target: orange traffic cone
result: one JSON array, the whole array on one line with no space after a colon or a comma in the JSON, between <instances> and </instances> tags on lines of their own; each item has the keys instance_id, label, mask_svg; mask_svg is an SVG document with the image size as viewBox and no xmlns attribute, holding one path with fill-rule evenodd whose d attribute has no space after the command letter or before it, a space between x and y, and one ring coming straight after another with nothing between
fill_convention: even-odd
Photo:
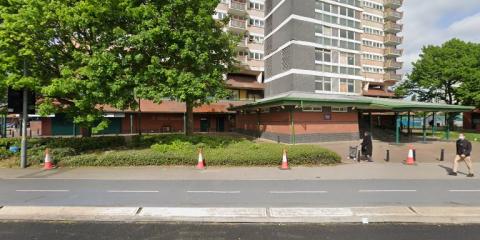
<instances>
[{"instance_id":1,"label":"orange traffic cone","mask_svg":"<svg viewBox=\"0 0 480 240\"><path fill-rule=\"evenodd\" d=\"M411 145L409 150L407 159L405 163L407 165L415 165L414 155L413 150L413 145L412 147Z\"/></svg>"},{"instance_id":2,"label":"orange traffic cone","mask_svg":"<svg viewBox=\"0 0 480 240\"><path fill-rule=\"evenodd\" d=\"M283 151L282 163L280 167L281 170L290 170L290 168L288 164L287 151L285 148Z\"/></svg>"},{"instance_id":3,"label":"orange traffic cone","mask_svg":"<svg viewBox=\"0 0 480 240\"><path fill-rule=\"evenodd\" d=\"M50 154L50 149L46 148L48 149L45 149L45 153L44 166L44 170L50 170L54 168Z\"/></svg>"},{"instance_id":4,"label":"orange traffic cone","mask_svg":"<svg viewBox=\"0 0 480 240\"><path fill-rule=\"evenodd\" d=\"M198 153L198 163L196 167L196 168L201 170L204 169L205 169L205 160L203 156L203 149L200 148L198 151L199 155Z\"/></svg>"}]
</instances>

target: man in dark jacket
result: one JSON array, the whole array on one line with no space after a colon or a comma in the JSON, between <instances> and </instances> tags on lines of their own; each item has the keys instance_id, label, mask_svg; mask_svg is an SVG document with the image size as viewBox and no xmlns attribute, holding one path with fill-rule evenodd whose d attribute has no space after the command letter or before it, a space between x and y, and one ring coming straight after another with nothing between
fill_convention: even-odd
<instances>
[{"instance_id":1,"label":"man in dark jacket","mask_svg":"<svg viewBox=\"0 0 480 240\"><path fill-rule=\"evenodd\" d=\"M465 161L466 164L468 168L469 173L468 173L467 177L474 177L472 163L471 158L472 144L467 140L465 138L464 134L460 134L458 139L456 143L456 149L457 153L455 159L454 158L453 172L449 175L456 176L457 176L458 166L459 161Z\"/></svg>"},{"instance_id":2,"label":"man in dark jacket","mask_svg":"<svg viewBox=\"0 0 480 240\"><path fill-rule=\"evenodd\" d=\"M361 144L362 155L363 155L367 158L368 162L373 162L372 158L373 148L372 138L368 132L365 132L363 140Z\"/></svg>"}]
</instances>

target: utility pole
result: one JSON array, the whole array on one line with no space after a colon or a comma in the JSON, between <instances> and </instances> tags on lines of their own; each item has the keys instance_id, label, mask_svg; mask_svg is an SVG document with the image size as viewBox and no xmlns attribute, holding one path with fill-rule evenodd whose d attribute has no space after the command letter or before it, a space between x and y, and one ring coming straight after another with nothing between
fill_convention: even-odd
<instances>
[{"instance_id":1,"label":"utility pole","mask_svg":"<svg viewBox=\"0 0 480 240\"><path fill-rule=\"evenodd\" d=\"M21 168L26 168L27 164L27 132L28 112L28 91L27 87L23 87L23 96L22 117L22 127L21 131L22 133L21 146ZM26 60L24 60L24 76L27 76L27 67Z\"/></svg>"}]
</instances>

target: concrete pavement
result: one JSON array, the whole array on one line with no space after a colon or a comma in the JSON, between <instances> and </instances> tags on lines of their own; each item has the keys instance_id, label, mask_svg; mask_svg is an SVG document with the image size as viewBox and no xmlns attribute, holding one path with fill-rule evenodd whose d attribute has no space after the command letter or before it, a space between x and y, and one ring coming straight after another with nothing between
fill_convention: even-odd
<instances>
[{"instance_id":1,"label":"concrete pavement","mask_svg":"<svg viewBox=\"0 0 480 240\"><path fill-rule=\"evenodd\" d=\"M46 171L37 168L19 169L0 169L0 179L56 179L58 180L67 179L128 180L326 180L371 179L403 179L407 180L416 179L443 179L447 180L460 179L464 179L466 175L462 174L455 178L447 175L451 168L452 163L450 161L431 163L419 163L415 166L407 166L401 163L387 163L380 161L373 163L358 163L352 162L335 166L313 167L298 167L292 166L292 170L288 171L281 171L276 167L240 167L235 168L221 167L211 167L206 170L197 170L193 167L131 167L109 168L63 168ZM460 164L460 173L466 173L467 170L464 164Z\"/></svg>"}]
</instances>

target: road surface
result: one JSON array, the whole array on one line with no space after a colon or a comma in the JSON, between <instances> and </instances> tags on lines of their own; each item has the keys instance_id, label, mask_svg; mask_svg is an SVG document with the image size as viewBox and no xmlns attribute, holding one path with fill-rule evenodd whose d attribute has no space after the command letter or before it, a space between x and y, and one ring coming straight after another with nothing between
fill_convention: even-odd
<instances>
[{"instance_id":1,"label":"road surface","mask_svg":"<svg viewBox=\"0 0 480 240\"><path fill-rule=\"evenodd\" d=\"M334 207L375 206L480 206L480 181L475 179L457 178L450 180L326 180L310 181L300 180L278 181L180 181L136 180L66 180L44 179L18 179L0 180L0 206L108 206L113 207L120 206L143 207Z\"/></svg>"}]
</instances>

